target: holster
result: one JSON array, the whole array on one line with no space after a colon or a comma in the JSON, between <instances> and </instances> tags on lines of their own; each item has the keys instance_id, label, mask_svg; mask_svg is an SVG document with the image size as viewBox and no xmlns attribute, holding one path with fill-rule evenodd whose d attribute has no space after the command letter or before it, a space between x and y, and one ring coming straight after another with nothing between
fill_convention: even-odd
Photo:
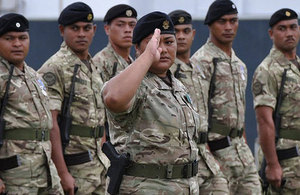
<instances>
[{"instance_id":1,"label":"holster","mask_svg":"<svg viewBox=\"0 0 300 195\"><path fill-rule=\"evenodd\" d=\"M297 146L294 147L286 149L283 149L277 150L277 154L278 158L279 161L289 159L291 158L300 156L300 154L299 150Z\"/></svg>"}]
</instances>

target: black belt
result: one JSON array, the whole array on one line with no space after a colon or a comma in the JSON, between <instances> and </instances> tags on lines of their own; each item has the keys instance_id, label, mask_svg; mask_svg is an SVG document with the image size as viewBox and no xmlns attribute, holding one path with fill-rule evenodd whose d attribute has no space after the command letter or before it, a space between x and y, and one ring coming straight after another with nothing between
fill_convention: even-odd
<instances>
[{"instance_id":1,"label":"black belt","mask_svg":"<svg viewBox=\"0 0 300 195\"><path fill-rule=\"evenodd\" d=\"M212 152L225 148L231 145L231 140L229 136L225 136L227 137L218 140L208 141L208 143L209 147Z\"/></svg>"},{"instance_id":2,"label":"black belt","mask_svg":"<svg viewBox=\"0 0 300 195\"><path fill-rule=\"evenodd\" d=\"M130 164L126 169L124 175L127 175L139 177L143 177L155 179L172 179L185 178L189 178L195 176L198 172L198 161L188 163L184 164L167 165L147 164L140 164L132 162Z\"/></svg>"},{"instance_id":3,"label":"black belt","mask_svg":"<svg viewBox=\"0 0 300 195\"><path fill-rule=\"evenodd\" d=\"M15 156L11 156L6 158L0 158L0 171L4 171L7 170L12 169L21 165L19 155L13 155Z\"/></svg>"},{"instance_id":4,"label":"black belt","mask_svg":"<svg viewBox=\"0 0 300 195\"><path fill-rule=\"evenodd\" d=\"M300 156L300 154L299 150L297 146L294 147L286 149L281 149L277 150L277 156L279 161L288 159Z\"/></svg>"},{"instance_id":5,"label":"black belt","mask_svg":"<svg viewBox=\"0 0 300 195\"><path fill-rule=\"evenodd\" d=\"M65 162L67 166L70 166L77 165L89 162L93 160L93 158L91 154L90 150L87 151L79 153L71 154L65 154L64 157Z\"/></svg>"}]
</instances>

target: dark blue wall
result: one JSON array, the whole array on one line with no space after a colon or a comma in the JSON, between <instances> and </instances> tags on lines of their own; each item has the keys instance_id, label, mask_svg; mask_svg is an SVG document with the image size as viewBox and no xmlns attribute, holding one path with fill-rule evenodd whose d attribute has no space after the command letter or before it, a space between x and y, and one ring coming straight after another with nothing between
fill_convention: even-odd
<instances>
[{"instance_id":1,"label":"dark blue wall","mask_svg":"<svg viewBox=\"0 0 300 195\"><path fill-rule=\"evenodd\" d=\"M248 70L248 83L246 95L247 97L246 126L247 137L249 145L253 152L254 144L254 140L257 136L255 114L253 108L251 89L252 76L257 66L264 58L268 54L272 44L267 32L268 28L268 20L243 20L240 21L238 33L233 46L238 57L246 63ZM57 21L30 21L30 27L31 45L29 54L26 60L26 62L36 70L52 55L59 49L62 39L59 34ZM90 49L90 53L93 55L107 45L107 37L104 31L102 21L97 21L97 31ZM194 27L196 30L196 35L191 52L193 53L206 42L208 35L208 28L204 25L202 21L194 21Z\"/></svg>"}]
</instances>

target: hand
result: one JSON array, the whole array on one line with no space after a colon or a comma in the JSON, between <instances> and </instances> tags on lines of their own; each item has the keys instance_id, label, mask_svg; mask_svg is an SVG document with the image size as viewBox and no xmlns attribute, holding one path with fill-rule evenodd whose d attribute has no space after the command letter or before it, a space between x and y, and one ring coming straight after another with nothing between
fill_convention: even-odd
<instances>
[{"instance_id":1,"label":"hand","mask_svg":"<svg viewBox=\"0 0 300 195\"><path fill-rule=\"evenodd\" d=\"M5 186L4 182L0 179L0 194L3 193L5 193Z\"/></svg>"},{"instance_id":2,"label":"hand","mask_svg":"<svg viewBox=\"0 0 300 195\"><path fill-rule=\"evenodd\" d=\"M278 162L274 164L269 164L267 165L265 170L266 176L267 179L272 186L276 188L280 188L281 186L282 179L283 173L282 169L279 163Z\"/></svg>"},{"instance_id":3,"label":"hand","mask_svg":"<svg viewBox=\"0 0 300 195\"><path fill-rule=\"evenodd\" d=\"M65 193L68 195L74 195L75 180L69 172L66 173L60 176L61 180L61 184Z\"/></svg>"},{"instance_id":4,"label":"hand","mask_svg":"<svg viewBox=\"0 0 300 195\"><path fill-rule=\"evenodd\" d=\"M162 50L163 49L159 48L160 38L160 31L161 33L160 29L155 29L154 33L151 39L148 43L146 48L146 52L147 50L153 58L153 62L158 61L160 59L160 55L162 51Z\"/></svg>"}]
</instances>

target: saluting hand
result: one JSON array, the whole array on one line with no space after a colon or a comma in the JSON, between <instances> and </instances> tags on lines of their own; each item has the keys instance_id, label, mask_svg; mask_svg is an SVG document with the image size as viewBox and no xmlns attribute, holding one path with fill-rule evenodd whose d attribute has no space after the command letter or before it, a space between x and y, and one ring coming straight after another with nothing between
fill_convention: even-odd
<instances>
[{"instance_id":1,"label":"saluting hand","mask_svg":"<svg viewBox=\"0 0 300 195\"><path fill-rule=\"evenodd\" d=\"M160 29L155 29L154 33L151 39L148 43L145 51L149 51L150 53L153 57L153 62L159 61L161 52L162 52L162 48L159 47L160 41L160 31L161 33Z\"/></svg>"}]
</instances>

